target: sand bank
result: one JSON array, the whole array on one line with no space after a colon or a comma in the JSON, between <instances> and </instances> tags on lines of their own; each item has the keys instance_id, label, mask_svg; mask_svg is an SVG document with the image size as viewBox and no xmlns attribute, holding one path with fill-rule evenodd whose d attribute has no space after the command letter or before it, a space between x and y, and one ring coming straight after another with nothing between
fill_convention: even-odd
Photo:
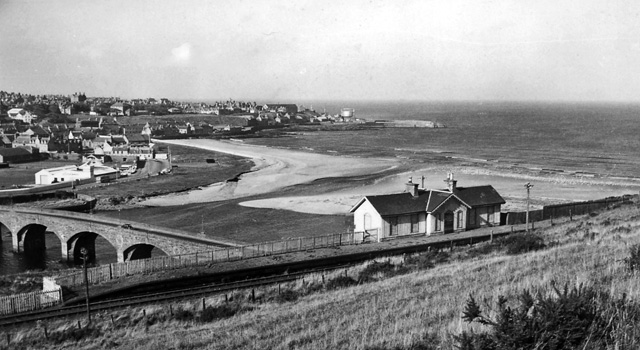
<instances>
[{"instance_id":1,"label":"sand bank","mask_svg":"<svg viewBox=\"0 0 640 350\"><path fill-rule=\"evenodd\" d=\"M455 172L459 186L492 185L507 201L506 210L522 210L525 206L526 192L523 185L527 182L533 182L532 198L538 205L574 201L596 199L630 193L638 193L640 186L637 182L587 179L568 176L545 176L510 172L506 170L477 167L443 167L436 164L430 165L418 164L415 170L380 177L373 184L354 187L346 190L316 195L280 197L242 202L243 206L290 210L299 212L319 214L345 214L362 196L398 192L404 190L404 184L411 176L415 182L421 182L421 176L425 176L424 184L425 188L445 188L444 179L449 171ZM250 173L243 174L238 182L218 183L197 191L153 198L141 203L145 205L160 206L218 201L274 192L287 186L309 182L317 179L378 173L399 166L400 159L380 159L334 156L245 144L240 142L208 140L172 140L163 142L207 149L250 158L256 164Z\"/></svg>"},{"instance_id":2,"label":"sand bank","mask_svg":"<svg viewBox=\"0 0 640 350\"><path fill-rule=\"evenodd\" d=\"M239 142L204 139L192 140L162 140L163 143L194 147L246 157L251 159L255 165L250 172L241 175L238 182L217 183L199 190L189 192L185 194L174 194L152 198L140 203L144 205L159 206L220 201L273 192L288 186L310 182L321 178L342 177L377 173L397 166L397 160L348 157L327 155L250 145Z\"/></svg>"}]
</instances>

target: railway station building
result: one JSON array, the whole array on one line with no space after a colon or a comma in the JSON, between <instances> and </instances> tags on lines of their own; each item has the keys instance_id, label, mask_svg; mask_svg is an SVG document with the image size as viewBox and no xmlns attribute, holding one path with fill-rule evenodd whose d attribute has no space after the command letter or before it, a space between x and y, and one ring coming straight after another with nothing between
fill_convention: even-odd
<instances>
[{"instance_id":1,"label":"railway station building","mask_svg":"<svg viewBox=\"0 0 640 350\"><path fill-rule=\"evenodd\" d=\"M420 189L417 184L410 179L403 192L394 194L365 196L354 205L349 212L354 214L354 232L360 232L372 239L379 241L401 236L447 234L475 228L500 225L501 206L506 202L495 189L490 185L467 187L457 187L457 181L453 179L453 174L449 174L447 179L448 189L432 190Z\"/></svg>"}]
</instances>

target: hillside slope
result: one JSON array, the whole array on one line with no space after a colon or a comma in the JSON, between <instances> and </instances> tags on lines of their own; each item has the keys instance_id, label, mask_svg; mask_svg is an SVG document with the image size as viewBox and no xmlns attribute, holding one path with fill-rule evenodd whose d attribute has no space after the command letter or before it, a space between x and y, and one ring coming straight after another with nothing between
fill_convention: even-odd
<instances>
[{"instance_id":1,"label":"hillside slope","mask_svg":"<svg viewBox=\"0 0 640 350\"><path fill-rule=\"evenodd\" d=\"M99 317L94 330L85 332L76 342L70 334L74 321L59 321L56 330L61 338L56 341L44 339L39 328L18 331L13 350L21 347L92 349L98 347L126 349L370 349L455 348L454 336L473 327L477 331L487 327L467 324L460 317L470 293L485 308L495 303L498 295L514 298L523 290L548 292L552 285L571 286L582 284L620 296L624 293L631 303L640 300L640 280L637 275L628 271L625 260L632 245L640 243L640 210L635 204L534 232L544 238L547 249L509 256L499 245L484 244L431 255L432 261L443 260L441 264L421 263L422 269L400 267L403 262L408 266L411 257L393 257L377 265L372 263L348 270L348 276L361 281L358 285L341 288L332 287L350 284L338 275L316 276L289 286L271 286L255 291L256 302L251 302L251 292L241 291L229 297L226 304L224 296L209 296L205 301L213 315L211 321L203 322L207 315L200 312L202 301L198 300L172 306L173 317L167 305L145 308L145 317L140 309L115 312L113 325L108 313ZM390 271L380 267L386 264L394 266ZM628 336L637 341L637 332ZM367 278L362 278L364 271L369 271Z\"/></svg>"}]
</instances>

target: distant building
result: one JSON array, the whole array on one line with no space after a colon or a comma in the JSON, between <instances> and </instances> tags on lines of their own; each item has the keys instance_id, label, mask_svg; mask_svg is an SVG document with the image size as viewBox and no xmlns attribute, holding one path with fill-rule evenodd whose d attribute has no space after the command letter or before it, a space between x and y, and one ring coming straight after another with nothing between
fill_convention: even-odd
<instances>
[{"instance_id":1,"label":"distant building","mask_svg":"<svg viewBox=\"0 0 640 350\"><path fill-rule=\"evenodd\" d=\"M0 148L0 163L20 163L27 162L36 161L40 160L40 156L38 150L29 149L25 148Z\"/></svg>"},{"instance_id":2,"label":"distant building","mask_svg":"<svg viewBox=\"0 0 640 350\"><path fill-rule=\"evenodd\" d=\"M354 216L355 231L376 237L378 241L398 236L444 234L462 231L483 226L496 226L500 224L500 214L501 206L505 201L492 186L457 187L453 175L449 174L447 180L449 187L444 190L431 190L419 189L418 185L409 181L404 192L395 194L366 196L353 206L350 211Z\"/></svg>"},{"instance_id":3,"label":"distant building","mask_svg":"<svg viewBox=\"0 0 640 350\"><path fill-rule=\"evenodd\" d=\"M103 165L102 162L93 157L90 158L84 163L78 166L73 165L54 168L44 169L35 174L35 185L41 185L64 182L85 181L95 178L98 181L105 182L105 178L110 180L118 178L118 172L116 169Z\"/></svg>"},{"instance_id":4,"label":"distant building","mask_svg":"<svg viewBox=\"0 0 640 350\"><path fill-rule=\"evenodd\" d=\"M28 123L30 124L33 120L37 118L37 117L26 110L21 108L11 108L7 113L8 117L14 120L19 120L23 122Z\"/></svg>"}]
</instances>

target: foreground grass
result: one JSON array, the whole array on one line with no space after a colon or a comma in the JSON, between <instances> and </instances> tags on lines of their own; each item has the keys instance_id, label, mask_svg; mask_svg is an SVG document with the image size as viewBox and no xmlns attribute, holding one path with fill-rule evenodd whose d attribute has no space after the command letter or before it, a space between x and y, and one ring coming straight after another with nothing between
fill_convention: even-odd
<instances>
[{"instance_id":1,"label":"foreground grass","mask_svg":"<svg viewBox=\"0 0 640 350\"><path fill-rule=\"evenodd\" d=\"M498 295L514 298L524 289L547 292L552 285L586 285L609 293L616 298L625 293L630 302L640 301L640 280L637 273L630 272L624 259L629 256L629 247L640 242L640 208L626 207L581 220L559 225L535 234L543 236L547 249L516 255L507 255L505 251L487 244L452 252L446 262L434 265L423 264L424 270L409 269L390 274L386 269L373 270L365 265L348 270L348 277L359 279L364 271L369 271L367 280L353 286L333 289L327 286L345 272L341 271L323 277L328 281L322 286L323 276L317 276L283 287L279 295L275 285L255 291L256 301L250 300L251 291L241 291L232 295L226 304L224 296L210 296L204 301L211 309L236 304L230 313L218 308L208 312L219 316L203 320L201 299L173 306L173 317L167 305L148 307L143 312L139 309L124 310L111 314L96 316L95 328L74 337L75 321L69 320L49 323L50 339L44 339L43 325L13 331L14 339L9 348L64 348L83 349L106 348L130 349L409 349L413 347L451 349L457 345L454 336L471 329L482 331L484 326L466 324L460 317L470 293L484 309L494 304ZM388 260L387 265L401 266L404 259L400 257ZM190 312L192 317L176 317L178 307ZM639 325L633 325L628 336L637 337Z\"/></svg>"}]
</instances>

